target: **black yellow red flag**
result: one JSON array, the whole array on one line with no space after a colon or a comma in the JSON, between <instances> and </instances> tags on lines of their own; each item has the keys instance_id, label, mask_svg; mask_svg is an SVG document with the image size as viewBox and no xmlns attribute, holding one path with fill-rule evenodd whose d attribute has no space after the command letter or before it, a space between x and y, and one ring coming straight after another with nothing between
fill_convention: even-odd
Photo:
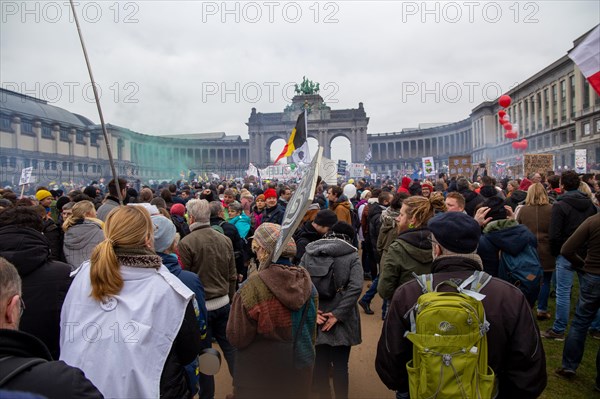
<instances>
[{"instance_id":1,"label":"black yellow red flag","mask_svg":"<svg viewBox=\"0 0 600 399\"><path fill-rule=\"evenodd\" d=\"M283 150L276 159L274 163L276 164L281 158L286 157L292 156L293 152L302 146L307 140L307 136L305 120L305 112L302 112L299 116L296 124L291 134L287 144L285 145Z\"/></svg>"}]
</instances>

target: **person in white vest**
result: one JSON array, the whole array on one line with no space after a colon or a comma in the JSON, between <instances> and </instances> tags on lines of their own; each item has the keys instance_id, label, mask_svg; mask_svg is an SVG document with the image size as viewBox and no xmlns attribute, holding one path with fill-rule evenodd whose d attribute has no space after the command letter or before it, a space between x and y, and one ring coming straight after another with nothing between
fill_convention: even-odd
<instances>
[{"instance_id":1,"label":"person in white vest","mask_svg":"<svg viewBox=\"0 0 600 399\"><path fill-rule=\"evenodd\" d=\"M96 247L90 259L74 272L74 279L61 311L61 360L72 366L80 368L106 398L150 398L169 397L188 398L189 394L183 366L190 363L201 351L200 332L193 306L193 293L161 263L161 259L154 251L153 232L155 228L146 209L139 206L117 207L110 212L105 223L105 240Z\"/></svg>"}]
</instances>

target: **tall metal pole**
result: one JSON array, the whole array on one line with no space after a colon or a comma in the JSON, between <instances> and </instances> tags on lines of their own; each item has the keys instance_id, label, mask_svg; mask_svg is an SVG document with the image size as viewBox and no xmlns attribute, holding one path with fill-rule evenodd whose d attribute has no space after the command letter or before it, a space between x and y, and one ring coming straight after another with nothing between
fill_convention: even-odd
<instances>
[{"instance_id":1,"label":"tall metal pole","mask_svg":"<svg viewBox=\"0 0 600 399\"><path fill-rule=\"evenodd\" d=\"M116 186L117 196L120 204L124 203L121 193L121 189L115 167L110 144L106 127L101 107L98 93L92 71L91 66L85 45L73 0L69 0L72 11L80 40L90 78L94 94L101 125L104 138L106 144L109 161L114 181Z\"/></svg>"}]
</instances>

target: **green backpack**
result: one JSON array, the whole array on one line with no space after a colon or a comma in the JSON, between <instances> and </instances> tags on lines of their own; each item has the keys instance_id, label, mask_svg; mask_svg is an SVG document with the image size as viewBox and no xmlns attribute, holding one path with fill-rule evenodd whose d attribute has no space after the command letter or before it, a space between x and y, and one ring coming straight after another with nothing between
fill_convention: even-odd
<instances>
[{"instance_id":1,"label":"green backpack","mask_svg":"<svg viewBox=\"0 0 600 399\"><path fill-rule=\"evenodd\" d=\"M487 333L489 326L481 300L486 296L478 292L493 278L489 274L477 271L460 285L451 280L443 281L434 286L432 274L415 276L423 292L410 312L411 330L405 335L413 344L413 359L407 363L408 378L411 398L452 398L485 399L492 398L495 388L495 378L493 370L488 366ZM457 292L438 292L438 288L443 285L451 285ZM470 285L470 289L465 288Z\"/></svg>"}]
</instances>

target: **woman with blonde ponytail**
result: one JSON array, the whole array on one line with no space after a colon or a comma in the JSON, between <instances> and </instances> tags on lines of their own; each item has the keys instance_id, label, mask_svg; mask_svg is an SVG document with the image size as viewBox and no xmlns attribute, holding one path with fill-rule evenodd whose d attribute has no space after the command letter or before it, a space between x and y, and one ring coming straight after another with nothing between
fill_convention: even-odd
<instances>
[{"instance_id":1,"label":"woman with blonde ponytail","mask_svg":"<svg viewBox=\"0 0 600 399\"><path fill-rule=\"evenodd\" d=\"M84 200L76 203L71 209L72 212L63 224L64 237L63 250L66 260L71 266L73 270L80 266L83 262L90 259L92 252L96 246L104 240L104 234L102 229L104 224L102 221L96 218L96 211L94 205L91 201Z\"/></svg>"},{"instance_id":2,"label":"woman with blonde ponytail","mask_svg":"<svg viewBox=\"0 0 600 399\"><path fill-rule=\"evenodd\" d=\"M378 292L383 299L391 300L394 292L397 287L413 278L412 273L422 274L431 272L432 256L432 248L430 240L430 232L427 227L427 223L436 213L445 211L445 204L441 196L435 195L430 198L419 196L413 196L404 200L399 215L396 219L399 235L389 247L381 261L381 266L378 288Z\"/></svg>"},{"instance_id":3,"label":"woman with blonde ponytail","mask_svg":"<svg viewBox=\"0 0 600 399\"><path fill-rule=\"evenodd\" d=\"M170 273L154 250L154 225L147 210L140 206L115 207L108 215L104 227L105 239L93 249L90 261L85 261L77 270L61 311L61 359L68 364L81 369L105 397L139 397L147 398L170 397L189 397L189 391L183 366L194 360L201 350L200 331L192 303L193 293L179 279Z\"/></svg>"}]
</instances>

